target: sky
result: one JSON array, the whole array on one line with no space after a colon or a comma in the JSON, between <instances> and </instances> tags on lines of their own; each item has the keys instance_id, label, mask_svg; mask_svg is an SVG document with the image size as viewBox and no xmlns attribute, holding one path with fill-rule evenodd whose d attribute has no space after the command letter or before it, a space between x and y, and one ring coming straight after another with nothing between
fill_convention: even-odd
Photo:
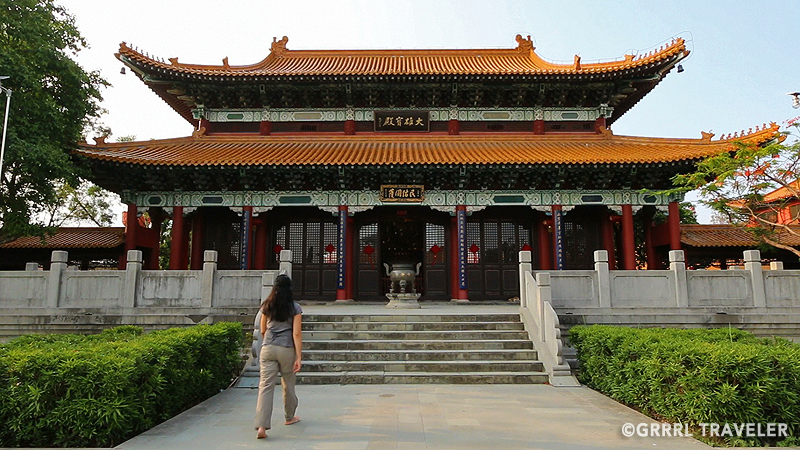
<instances>
[{"instance_id":1,"label":"sky","mask_svg":"<svg viewBox=\"0 0 800 450\"><path fill-rule=\"evenodd\" d=\"M800 110L793 110L788 92L800 91L800 56L794 47L800 36L796 1L618 1L462 0L454 1L416 0L357 0L349 1L319 0L136 0L121 2L102 0L59 0L74 17L90 48L80 52L76 59L87 70L97 70L113 85L103 91L104 122L113 132L110 142L127 135L142 140L188 136L193 128L128 70L124 75L119 72L123 65L113 56L123 41L158 58L179 57L181 62L219 65L226 56L232 66L256 63L267 57L273 37L289 36L288 49L409 49L514 48L516 34L531 35L538 55L551 61L571 63L576 53L585 62L620 59L626 54L648 51L681 36L692 54L682 62L684 72L673 71L649 94L611 126L614 134L662 137L699 138L702 130L724 135L774 121L780 125L800 115ZM710 223L710 212L699 208L700 223Z\"/></svg>"}]
</instances>

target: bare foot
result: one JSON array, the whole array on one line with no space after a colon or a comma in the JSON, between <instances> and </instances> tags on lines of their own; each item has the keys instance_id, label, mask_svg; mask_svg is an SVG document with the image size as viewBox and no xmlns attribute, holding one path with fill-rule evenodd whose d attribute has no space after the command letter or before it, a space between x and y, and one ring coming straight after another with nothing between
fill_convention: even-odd
<instances>
[{"instance_id":1,"label":"bare foot","mask_svg":"<svg viewBox=\"0 0 800 450\"><path fill-rule=\"evenodd\" d=\"M285 420L285 425L291 425L299 422L300 420L300 418L296 416L291 419L286 421Z\"/></svg>"},{"instance_id":2,"label":"bare foot","mask_svg":"<svg viewBox=\"0 0 800 450\"><path fill-rule=\"evenodd\" d=\"M267 438L267 436L265 428L261 427L257 429L257 439L262 439Z\"/></svg>"}]
</instances>

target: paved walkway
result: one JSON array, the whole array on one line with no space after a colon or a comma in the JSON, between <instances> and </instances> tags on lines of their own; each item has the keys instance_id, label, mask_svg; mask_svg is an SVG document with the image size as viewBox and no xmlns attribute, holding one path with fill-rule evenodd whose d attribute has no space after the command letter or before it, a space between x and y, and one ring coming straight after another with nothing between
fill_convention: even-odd
<instances>
[{"instance_id":1,"label":"paved walkway","mask_svg":"<svg viewBox=\"0 0 800 450\"><path fill-rule=\"evenodd\" d=\"M629 449L662 448L674 450L711 448L695 440L683 437L625 438L621 430L624 423L657 423L651 419L619 404L588 388L557 388L547 385L317 385L297 387L300 404L297 414L303 419L299 424L283 426L281 395L277 392L272 428L266 440L257 440L253 424L256 396L255 389L234 388L229 389L174 418L116 447L131 450L160 448L201 450L243 448L261 449L265 448L337 450L472 449Z\"/></svg>"},{"instance_id":2,"label":"paved walkway","mask_svg":"<svg viewBox=\"0 0 800 450\"><path fill-rule=\"evenodd\" d=\"M256 440L253 422L257 390L246 388L229 389L176 417L116 447L131 450L159 448L200 450L242 448L260 449L264 448L337 450L502 449L626 449L661 448L677 450L711 448L691 438L625 438L621 430L624 423L657 423L651 419L619 404L588 388L557 388L547 385L299 385L297 389L300 404L297 414L303 419L299 424L283 426L281 389L276 390L273 426L266 440ZM387 309L381 304L370 305L334 304L303 306L306 314L357 314L418 315L516 313L519 304L457 305L446 303L423 303L422 310Z\"/></svg>"}]
</instances>

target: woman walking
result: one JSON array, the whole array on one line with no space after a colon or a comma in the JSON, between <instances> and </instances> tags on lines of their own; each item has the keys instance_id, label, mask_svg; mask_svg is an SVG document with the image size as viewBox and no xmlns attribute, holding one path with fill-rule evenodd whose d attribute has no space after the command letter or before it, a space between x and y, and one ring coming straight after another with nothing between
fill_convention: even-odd
<instances>
[{"instance_id":1,"label":"woman walking","mask_svg":"<svg viewBox=\"0 0 800 450\"><path fill-rule=\"evenodd\" d=\"M255 421L258 439L267 438L266 430L270 430L275 385L278 373L280 373L283 392L285 425L291 425L301 420L294 414L299 403L295 393L295 385L296 373L301 369L301 352L302 346L301 319L302 309L299 304L293 301L290 278L285 275L278 275L275 280L271 293L261 305L260 331L262 335L262 345L259 358L260 366L260 376Z\"/></svg>"}]
</instances>

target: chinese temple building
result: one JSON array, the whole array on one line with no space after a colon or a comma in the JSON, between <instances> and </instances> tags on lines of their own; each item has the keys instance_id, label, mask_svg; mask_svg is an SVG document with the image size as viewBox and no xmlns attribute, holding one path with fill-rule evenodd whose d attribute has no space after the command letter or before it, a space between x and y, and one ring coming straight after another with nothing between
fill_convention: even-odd
<instances>
[{"instance_id":1,"label":"chinese temple building","mask_svg":"<svg viewBox=\"0 0 800 450\"><path fill-rule=\"evenodd\" d=\"M733 138L761 143L775 137L775 124L715 141L709 132L696 139L652 138L614 135L610 128L689 54L682 38L644 55L628 55L611 62L556 64L545 61L536 52L529 37L516 36L516 48L465 50L391 50L315 51L287 49L288 38L273 41L269 56L253 65L198 65L154 58L123 43L116 57L197 130L191 136L164 140L83 145L75 151L89 163L94 183L120 194L129 207L125 248L146 250L146 268L157 268L157 238L153 236L162 220L172 219L170 269L202 268L203 250L217 250L219 269L277 269L276 255L283 249L293 250L293 275L297 298L315 300L384 300L389 287L386 267L402 263L417 267L416 288L424 300L504 300L519 295L518 251L532 250L535 270L591 269L594 250L608 249L613 268L637 269L634 223L644 225L647 268L660 268L668 250L681 248L678 200L656 192L671 187L671 176L690 171L701 158L731 149ZM155 229L139 227L136 217L149 210ZM651 226L657 209L669 213L666 224Z\"/></svg>"}]
</instances>

